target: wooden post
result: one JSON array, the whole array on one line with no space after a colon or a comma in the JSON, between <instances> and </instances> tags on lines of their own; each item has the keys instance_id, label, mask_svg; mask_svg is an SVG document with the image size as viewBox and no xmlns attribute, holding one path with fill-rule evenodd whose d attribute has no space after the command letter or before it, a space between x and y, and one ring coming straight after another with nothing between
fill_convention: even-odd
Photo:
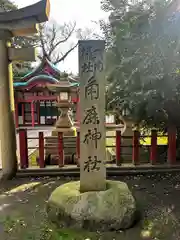
<instances>
[{"instance_id":1,"label":"wooden post","mask_svg":"<svg viewBox=\"0 0 180 240\"><path fill-rule=\"evenodd\" d=\"M34 102L32 100L31 105L31 113L32 123L32 127L36 126L35 125L34 112Z\"/></svg>"},{"instance_id":2,"label":"wooden post","mask_svg":"<svg viewBox=\"0 0 180 240\"><path fill-rule=\"evenodd\" d=\"M16 128L20 127L19 126L19 121L18 108L18 103L16 103L15 106L15 118Z\"/></svg>"},{"instance_id":3,"label":"wooden post","mask_svg":"<svg viewBox=\"0 0 180 240\"><path fill-rule=\"evenodd\" d=\"M25 104L26 103L22 102L22 117L23 125L25 125Z\"/></svg>"},{"instance_id":4,"label":"wooden post","mask_svg":"<svg viewBox=\"0 0 180 240\"><path fill-rule=\"evenodd\" d=\"M12 61L9 56L9 51L8 54L8 59L9 59L8 63L8 67L9 81L9 89L10 97L11 111L13 115L14 119L14 126L15 124L15 108L14 97L14 93L13 78L12 62ZM8 51L10 46L11 48L11 44L10 41L7 41L7 49Z\"/></svg>"},{"instance_id":5,"label":"wooden post","mask_svg":"<svg viewBox=\"0 0 180 240\"><path fill-rule=\"evenodd\" d=\"M38 100L36 103L37 113L37 117L38 125L42 124L41 123L40 114L40 102Z\"/></svg>"},{"instance_id":6,"label":"wooden post","mask_svg":"<svg viewBox=\"0 0 180 240\"><path fill-rule=\"evenodd\" d=\"M169 164L176 164L176 128L174 127L170 127L168 130L168 160Z\"/></svg>"},{"instance_id":7,"label":"wooden post","mask_svg":"<svg viewBox=\"0 0 180 240\"><path fill-rule=\"evenodd\" d=\"M9 91L10 95L11 111L13 115L14 123L15 127L16 126L16 122L15 107L15 103L14 98L15 100L14 93L13 78L12 62L10 58L9 57L8 55L9 62L8 60L8 66L9 82ZM7 46L8 50L11 45L10 41L7 41Z\"/></svg>"},{"instance_id":8,"label":"wooden post","mask_svg":"<svg viewBox=\"0 0 180 240\"><path fill-rule=\"evenodd\" d=\"M156 164L157 158L157 132L156 130L152 130L151 133L151 148L150 157L150 161L152 165L155 164Z\"/></svg>"},{"instance_id":9,"label":"wooden post","mask_svg":"<svg viewBox=\"0 0 180 240\"><path fill-rule=\"evenodd\" d=\"M77 166L80 166L80 162L79 164L80 158L80 133L78 130L77 134L76 143L76 148L77 162Z\"/></svg>"},{"instance_id":10,"label":"wooden post","mask_svg":"<svg viewBox=\"0 0 180 240\"><path fill-rule=\"evenodd\" d=\"M105 164L106 154L106 145L105 141L106 137L105 120L105 86L104 57L105 42L100 40L87 40L83 41L79 41L79 73L81 81L80 82L80 137L81 141L80 154L80 192L93 191L102 191L106 189L106 168Z\"/></svg>"},{"instance_id":11,"label":"wooden post","mask_svg":"<svg viewBox=\"0 0 180 240\"><path fill-rule=\"evenodd\" d=\"M16 137L14 119L14 109L12 109L13 105L13 102L11 102L11 97L12 91L10 94L11 83L10 85L9 76L9 71L8 67L9 65L7 45L5 40L0 40L0 114L1 118L0 123L0 147L1 155L0 153L1 158L0 161L2 161L2 170L3 178L8 179L10 179L15 176L17 168L16 145Z\"/></svg>"},{"instance_id":12,"label":"wooden post","mask_svg":"<svg viewBox=\"0 0 180 240\"><path fill-rule=\"evenodd\" d=\"M20 149L20 165L21 169L26 169L28 166L28 155L27 140L27 131L24 129L20 129L19 132L19 143L20 147L19 145Z\"/></svg>"},{"instance_id":13,"label":"wooden post","mask_svg":"<svg viewBox=\"0 0 180 240\"><path fill-rule=\"evenodd\" d=\"M47 108L46 99L44 102L44 106L45 120L45 126L47 123Z\"/></svg>"},{"instance_id":14,"label":"wooden post","mask_svg":"<svg viewBox=\"0 0 180 240\"><path fill-rule=\"evenodd\" d=\"M117 130L119 131L116 131L116 162L117 166L120 166L121 164L121 131Z\"/></svg>"},{"instance_id":15,"label":"wooden post","mask_svg":"<svg viewBox=\"0 0 180 240\"><path fill-rule=\"evenodd\" d=\"M51 123L52 123L53 115L51 110L51 117L50 115L51 119ZM53 108L52 101L50 101L50 102L51 107L50 105L52 111Z\"/></svg>"},{"instance_id":16,"label":"wooden post","mask_svg":"<svg viewBox=\"0 0 180 240\"><path fill-rule=\"evenodd\" d=\"M63 140L63 134L64 133L60 132L58 134L58 145L59 159L59 167L63 167L64 165L64 155Z\"/></svg>"},{"instance_id":17,"label":"wooden post","mask_svg":"<svg viewBox=\"0 0 180 240\"><path fill-rule=\"evenodd\" d=\"M11 61L16 60L28 60L27 51L19 50L18 49L14 50L11 48L9 43L11 38L15 36L23 36L30 33L37 33L36 23L37 24L48 20L50 5L48 0L45 0L38 3L25 8L12 11L4 12L0 12L0 114L1 118L0 125L0 153L2 164L2 178L6 179L10 179L15 176L17 169L16 142L15 120L14 115L15 110L14 107L14 95L12 69L12 65Z\"/></svg>"},{"instance_id":18,"label":"wooden post","mask_svg":"<svg viewBox=\"0 0 180 240\"><path fill-rule=\"evenodd\" d=\"M39 132L39 164L40 168L44 168L45 167L44 154L44 136L43 132Z\"/></svg>"},{"instance_id":19,"label":"wooden post","mask_svg":"<svg viewBox=\"0 0 180 240\"><path fill-rule=\"evenodd\" d=\"M138 165L139 163L139 131L135 130L134 132L133 141L133 149L132 160L134 165Z\"/></svg>"}]
</instances>

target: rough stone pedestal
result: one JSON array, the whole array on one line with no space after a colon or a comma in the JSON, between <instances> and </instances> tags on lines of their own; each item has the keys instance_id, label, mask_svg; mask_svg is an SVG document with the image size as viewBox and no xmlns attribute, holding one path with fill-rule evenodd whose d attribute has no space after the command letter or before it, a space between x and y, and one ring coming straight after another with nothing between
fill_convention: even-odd
<instances>
[{"instance_id":1,"label":"rough stone pedestal","mask_svg":"<svg viewBox=\"0 0 180 240\"><path fill-rule=\"evenodd\" d=\"M104 231L117 230L130 228L134 222L136 217L136 204L135 200L130 191L126 183L117 181L106 181L107 190L103 191L91 191L82 193L79 191L80 187L80 181L70 182L59 187L53 192L49 199L47 206L47 212L50 219L61 227L70 227L76 229L86 229L91 231L95 231L99 230Z\"/></svg>"}]
</instances>

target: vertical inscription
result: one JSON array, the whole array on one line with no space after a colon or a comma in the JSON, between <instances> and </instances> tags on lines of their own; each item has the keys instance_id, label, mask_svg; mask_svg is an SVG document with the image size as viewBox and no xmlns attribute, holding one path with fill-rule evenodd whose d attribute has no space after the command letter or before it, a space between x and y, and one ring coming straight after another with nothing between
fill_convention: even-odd
<instances>
[{"instance_id":1,"label":"vertical inscription","mask_svg":"<svg viewBox=\"0 0 180 240\"><path fill-rule=\"evenodd\" d=\"M80 185L81 191L94 191L105 190L106 186L105 184L106 174L105 164L104 163L106 155L105 148L105 89L104 62L104 51L105 45L104 41L96 40L89 40L85 41L79 41L79 64L80 86L80 135L81 142L80 151Z\"/></svg>"}]
</instances>

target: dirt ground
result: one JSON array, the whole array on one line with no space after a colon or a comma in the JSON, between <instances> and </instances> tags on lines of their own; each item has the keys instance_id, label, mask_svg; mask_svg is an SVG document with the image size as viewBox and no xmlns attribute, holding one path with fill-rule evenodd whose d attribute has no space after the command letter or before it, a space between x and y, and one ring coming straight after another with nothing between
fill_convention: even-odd
<instances>
[{"instance_id":1,"label":"dirt ground","mask_svg":"<svg viewBox=\"0 0 180 240\"><path fill-rule=\"evenodd\" d=\"M53 189L62 184L71 180L71 179L50 178L22 179L17 179L1 184L0 189L0 240L7 240L68 240L95 239L109 240L113 239L124 240L139 240L143 239L166 240L180 240L180 174L176 174L172 174L144 176L119 177L113 179L124 181L126 182L137 200L142 212L142 216L141 221L132 228L124 232L97 233L79 232L74 232L68 229L58 229L49 222L48 221L45 211L46 202Z\"/></svg>"}]
</instances>

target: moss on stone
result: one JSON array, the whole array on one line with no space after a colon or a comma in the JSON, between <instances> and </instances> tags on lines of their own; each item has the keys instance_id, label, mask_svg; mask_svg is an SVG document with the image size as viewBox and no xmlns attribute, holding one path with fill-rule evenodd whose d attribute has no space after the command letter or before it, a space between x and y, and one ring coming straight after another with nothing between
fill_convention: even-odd
<instances>
[{"instance_id":1,"label":"moss on stone","mask_svg":"<svg viewBox=\"0 0 180 240\"><path fill-rule=\"evenodd\" d=\"M115 229L113 230L124 229L129 228L133 223L135 219L136 209L136 203L134 198L128 188L127 184L123 182L113 181L107 181L107 190L105 191L80 193L80 181L70 182L59 187L53 192L49 199L47 206L47 212L49 217L52 221L57 223L66 227L81 228L92 230L104 230L102 229L110 230Z\"/></svg>"}]
</instances>

